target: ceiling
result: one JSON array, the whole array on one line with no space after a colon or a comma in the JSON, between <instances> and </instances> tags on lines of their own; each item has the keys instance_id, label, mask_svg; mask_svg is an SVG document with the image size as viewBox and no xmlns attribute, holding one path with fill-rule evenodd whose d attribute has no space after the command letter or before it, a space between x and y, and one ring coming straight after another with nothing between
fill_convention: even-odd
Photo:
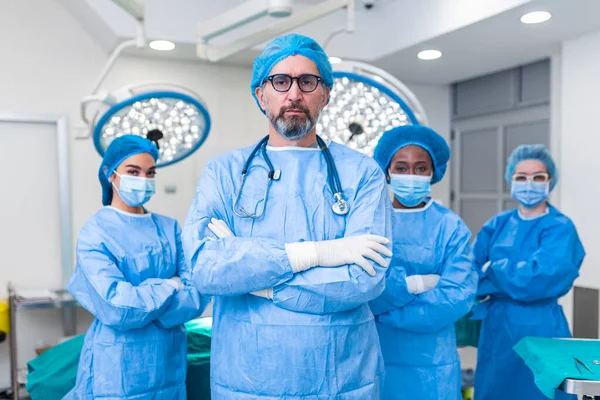
<instances>
[{"instance_id":1,"label":"ceiling","mask_svg":"<svg viewBox=\"0 0 600 400\"><path fill-rule=\"evenodd\" d=\"M527 63L558 54L562 41L579 37L589 32L600 30L600 0L535 0L451 32L430 39L377 59L375 64L406 81L439 84L450 83ZM553 16L551 20L537 25L523 25L519 20L522 14L535 10L550 11ZM416 55L420 50L434 48L443 51L441 59L430 61L419 60Z\"/></svg>"},{"instance_id":2,"label":"ceiling","mask_svg":"<svg viewBox=\"0 0 600 400\"><path fill-rule=\"evenodd\" d=\"M356 0L356 28L353 34L340 34L331 38L326 49L330 55L361 60L377 65L406 82L430 84L446 84L551 56L559 51L561 42L600 29L600 0L373 0L371 10L364 7L365 0ZM171 40L178 45L172 52L157 52L147 48L129 51L130 55L183 59L203 62L195 56L196 29L199 24L245 2L247 0L137 0L145 9L145 31L149 40L160 39ZM109 54L119 42L135 37L136 28L133 18L111 0L58 0L69 10ZM344 28L347 14L341 10L294 30L325 43L334 31ZM214 40L215 44L227 43L275 23L275 18L267 17L243 26ZM537 25L524 25L519 22L520 15L532 10L547 10L554 15L550 21ZM262 46L257 46L220 61L227 64L250 65ZM428 47L443 51L442 59L430 61L418 60L415 54ZM323 0L295 0L294 13L308 9Z\"/></svg>"}]
</instances>

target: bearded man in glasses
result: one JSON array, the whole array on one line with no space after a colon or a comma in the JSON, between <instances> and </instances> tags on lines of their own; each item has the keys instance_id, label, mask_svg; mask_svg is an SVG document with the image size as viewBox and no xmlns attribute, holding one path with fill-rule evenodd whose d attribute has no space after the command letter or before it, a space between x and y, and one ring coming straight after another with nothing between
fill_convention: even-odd
<instances>
[{"instance_id":1,"label":"bearded man in glasses","mask_svg":"<svg viewBox=\"0 0 600 400\"><path fill-rule=\"evenodd\" d=\"M391 255L391 207L384 174L373 159L339 144L327 143L316 134L316 126L321 110L327 105L333 83L332 68L327 55L313 39L295 34L275 38L254 62L251 93L269 122L269 134L254 146L222 155L210 161L202 175L183 232L184 251L193 271L193 282L202 293L215 297L211 361L211 394L214 399L379 399L383 375L383 363L375 324L368 303L383 291L387 266Z\"/></svg>"}]
</instances>

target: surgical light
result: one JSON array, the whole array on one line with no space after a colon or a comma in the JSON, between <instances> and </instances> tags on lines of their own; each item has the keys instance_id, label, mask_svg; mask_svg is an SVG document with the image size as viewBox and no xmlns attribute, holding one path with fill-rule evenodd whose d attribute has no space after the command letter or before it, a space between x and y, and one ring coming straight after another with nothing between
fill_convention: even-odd
<instances>
[{"instance_id":1,"label":"surgical light","mask_svg":"<svg viewBox=\"0 0 600 400\"><path fill-rule=\"evenodd\" d=\"M124 134L133 134L145 137L155 142L159 150L160 157L157 163L158 167L170 165L187 157L200 147L207 137L209 132L211 123L209 114L206 108L198 98L191 93L184 93L179 87L177 91L171 90L144 90L140 86L127 89L129 94L124 100L108 104L104 103L104 112L93 121L93 139L96 150L102 155L112 140Z\"/></svg>"},{"instance_id":2,"label":"surgical light","mask_svg":"<svg viewBox=\"0 0 600 400\"><path fill-rule=\"evenodd\" d=\"M317 126L317 133L321 136L342 144L371 156L376 145L383 132L397 126L412 124L427 124L426 115L421 105L412 92L403 84L385 71L365 63L345 60L334 66L334 84L331 92L329 104L323 111Z\"/></svg>"}]
</instances>

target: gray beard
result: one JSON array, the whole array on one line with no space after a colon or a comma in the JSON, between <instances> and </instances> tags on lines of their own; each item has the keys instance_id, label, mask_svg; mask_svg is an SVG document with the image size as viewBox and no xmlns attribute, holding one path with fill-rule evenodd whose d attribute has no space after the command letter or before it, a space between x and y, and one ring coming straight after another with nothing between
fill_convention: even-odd
<instances>
[{"instance_id":1,"label":"gray beard","mask_svg":"<svg viewBox=\"0 0 600 400\"><path fill-rule=\"evenodd\" d=\"M271 124L278 133L279 134L286 139L291 140L299 140L306 136L315 126L319 118L322 111L321 106L316 110L314 118L312 118L307 111L304 117L295 115L290 117L286 122L284 115L275 115L269 111L266 112L267 117ZM265 103L268 107L266 97L263 97Z\"/></svg>"},{"instance_id":2,"label":"gray beard","mask_svg":"<svg viewBox=\"0 0 600 400\"><path fill-rule=\"evenodd\" d=\"M301 116L292 116L286 121L283 116L276 119L269 117L270 122L278 133L285 138L289 140L298 140L304 137L314 128L315 124L308 116L303 117Z\"/></svg>"}]
</instances>

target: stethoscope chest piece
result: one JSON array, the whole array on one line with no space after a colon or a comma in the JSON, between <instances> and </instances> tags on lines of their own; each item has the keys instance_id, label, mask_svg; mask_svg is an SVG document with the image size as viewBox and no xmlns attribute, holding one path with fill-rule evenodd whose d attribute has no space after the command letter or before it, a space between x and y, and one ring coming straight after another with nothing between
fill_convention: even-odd
<instances>
[{"instance_id":1,"label":"stethoscope chest piece","mask_svg":"<svg viewBox=\"0 0 600 400\"><path fill-rule=\"evenodd\" d=\"M332 206L332 209L335 214L340 215L345 215L349 212L350 208L349 204L342 198L341 193L336 193L335 195L334 193L335 200L336 200Z\"/></svg>"}]
</instances>

